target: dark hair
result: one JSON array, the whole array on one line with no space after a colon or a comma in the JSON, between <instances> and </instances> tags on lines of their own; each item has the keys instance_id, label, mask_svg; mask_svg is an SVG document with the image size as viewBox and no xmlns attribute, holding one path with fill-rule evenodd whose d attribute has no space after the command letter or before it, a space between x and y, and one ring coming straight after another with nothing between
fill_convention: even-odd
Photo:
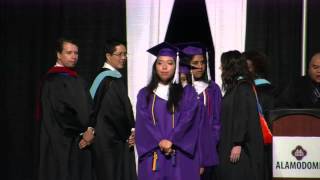
<instances>
[{"instance_id":1,"label":"dark hair","mask_svg":"<svg viewBox=\"0 0 320 180\"><path fill-rule=\"evenodd\" d=\"M231 90L237 85L239 78L242 78L250 82L252 82L252 78L247 66L246 59L241 57L241 53L237 50L233 50L233 51L224 52L221 56L221 62L222 72L221 76L222 80L222 88L227 92Z\"/></svg>"},{"instance_id":2,"label":"dark hair","mask_svg":"<svg viewBox=\"0 0 320 180\"><path fill-rule=\"evenodd\" d=\"M188 74L182 73L186 75L186 79L188 84L192 84L192 78L191 73L186 73ZM181 73L179 73L179 79L181 77ZM181 81L180 82L181 84Z\"/></svg>"},{"instance_id":3,"label":"dark hair","mask_svg":"<svg viewBox=\"0 0 320 180\"><path fill-rule=\"evenodd\" d=\"M69 43L73 44L77 46L77 44L75 40L71 39L63 38L59 38L56 43L56 52L61 53L63 51L63 47L64 43Z\"/></svg>"},{"instance_id":4,"label":"dark hair","mask_svg":"<svg viewBox=\"0 0 320 180\"><path fill-rule=\"evenodd\" d=\"M176 84L170 83L169 91L169 96L167 104L167 109L169 112L173 112L173 106L176 110L177 109L179 108L179 104L178 104L182 96L183 90L183 88L181 84ZM160 82L160 78L156 72L156 64L157 60L153 63L151 79L147 86L147 91L148 89L149 94L147 97L147 102L151 101L150 100L150 96L153 94L153 90L157 87L159 82ZM168 80L171 82L173 78L173 77L170 79Z\"/></svg>"},{"instance_id":5,"label":"dark hair","mask_svg":"<svg viewBox=\"0 0 320 180\"><path fill-rule=\"evenodd\" d=\"M195 55L191 55L181 54L180 57L180 62L184 62L185 64L190 66L190 68L192 68L191 66L191 62ZM205 82L208 82L207 72L207 68L206 66L203 76L199 79ZM208 66L207 62L207 58L205 54L202 54L202 55L204 58L204 63L207 67ZM191 79L191 74L187 74L187 79L188 83L192 83L191 81L192 77Z\"/></svg>"},{"instance_id":6,"label":"dark hair","mask_svg":"<svg viewBox=\"0 0 320 180\"><path fill-rule=\"evenodd\" d=\"M246 60L250 60L251 61L254 68L254 76L266 77L268 68L268 64L267 57L264 53L257 51L247 51L242 54L242 55Z\"/></svg>"},{"instance_id":7,"label":"dark hair","mask_svg":"<svg viewBox=\"0 0 320 180\"><path fill-rule=\"evenodd\" d=\"M116 46L121 45L127 46L126 45L126 43L118 40L108 40L107 42L106 40L105 49L105 55L106 53L111 54L113 54L116 50Z\"/></svg>"}]
</instances>

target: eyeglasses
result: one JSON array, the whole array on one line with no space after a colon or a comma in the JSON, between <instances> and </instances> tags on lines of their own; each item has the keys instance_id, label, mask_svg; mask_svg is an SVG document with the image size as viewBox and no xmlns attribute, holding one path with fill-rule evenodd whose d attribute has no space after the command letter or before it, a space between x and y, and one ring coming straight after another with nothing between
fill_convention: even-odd
<instances>
[{"instance_id":1,"label":"eyeglasses","mask_svg":"<svg viewBox=\"0 0 320 180\"><path fill-rule=\"evenodd\" d=\"M119 53L115 53L111 54L119 57L127 57L128 54L126 52L123 52Z\"/></svg>"}]
</instances>

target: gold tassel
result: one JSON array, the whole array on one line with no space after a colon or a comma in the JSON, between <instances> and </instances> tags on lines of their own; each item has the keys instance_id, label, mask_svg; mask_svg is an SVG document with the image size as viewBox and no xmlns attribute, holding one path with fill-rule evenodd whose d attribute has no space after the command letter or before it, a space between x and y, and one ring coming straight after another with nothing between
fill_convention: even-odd
<instances>
[{"instance_id":1,"label":"gold tassel","mask_svg":"<svg viewBox=\"0 0 320 180\"><path fill-rule=\"evenodd\" d=\"M152 170L153 172L157 171L157 167L158 169L157 164L158 156L157 152L153 152L153 157L152 166Z\"/></svg>"}]
</instances>

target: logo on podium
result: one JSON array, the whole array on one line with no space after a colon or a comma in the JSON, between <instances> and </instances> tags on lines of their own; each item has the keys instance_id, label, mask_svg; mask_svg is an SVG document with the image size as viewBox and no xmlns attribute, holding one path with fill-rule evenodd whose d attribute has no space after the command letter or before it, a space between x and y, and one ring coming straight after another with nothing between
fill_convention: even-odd
<instances>
[{"instance_id":1,"label":"logo on podium","mask_svg":"<svg viewBox=\"0 0 320 180\"><path fill-rule=\"evenodd\" d=\"M307 151L305 149L304 150L302 146L298 145L299 146L295 146L297 147L291 151L291 153L296 159L300 161L301 160L307 155Z\"/></svg>"}]
</instances>

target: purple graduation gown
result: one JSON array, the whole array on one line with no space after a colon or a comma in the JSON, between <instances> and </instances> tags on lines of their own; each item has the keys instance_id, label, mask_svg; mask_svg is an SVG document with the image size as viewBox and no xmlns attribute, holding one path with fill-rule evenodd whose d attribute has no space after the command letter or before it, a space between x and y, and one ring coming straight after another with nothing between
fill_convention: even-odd
<instances>
[{"instance_id":1,"label":"purple graduation gown","mask_svg":"<svg viewBox=\"0 0 320 180\"><path fill-rule=\"evenodd\" d=\"M153 94L149 95L149 94L146 88L141 89L138 95L137 101L136 132L136 144L139 157L138 172L138 180L185 180L189 179L196 180L200 180L199 169L199 163L195 155L198 137L198 126L194 125L198 106L196 99L197 94L190 85L184 88L183 96L179 104L179 109L176 110L174 114L174 128L172 128L172 113L167 111L167 101L156 96L154 111L156 121L156 125L153 124L152 113L152 108ZM163 139L167 139L172 141L176 151L175 161L170 157L165 156L160 150L158 144ZM155 150L158 154L157 171L152 171L152 167L153 153ZM147 99L148 94L149 96L149 102Z\"/></svg>"},{"instance_id":2,"label":"purple graduation gown","mask_svg":"<svg viewBox=\"0 0 320 180\"><path fill-rule=\"evenodd\" d=\"M201 167L205 167L217 165L219 162L217 150L217 144L219 141L220 134L220 130L221 122L220 124L221 105L221 101L222 97L220 89L218 85L214 81L210 81L209 85L203 92L198 95L199 107L198 119L199 123L199 147L198 151L199 162ZM204 103L204 94L206 97L206 106Z\"/></svg>"}]
</instances>

